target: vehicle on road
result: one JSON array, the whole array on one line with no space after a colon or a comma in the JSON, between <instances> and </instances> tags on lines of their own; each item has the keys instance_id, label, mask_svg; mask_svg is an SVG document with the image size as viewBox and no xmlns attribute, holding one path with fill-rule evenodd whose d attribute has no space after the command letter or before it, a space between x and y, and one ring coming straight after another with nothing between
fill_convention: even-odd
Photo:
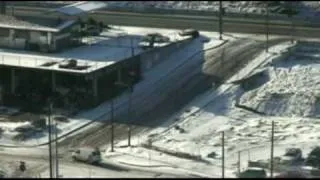
<instances>
[{"instance_id":1,"label":"vehicle on road","mask_svg":"<svg viewBox=\"0 0 320 180\"><path fill-rule=\"evenodd\" d=\"M281 158L280 163L282 164L291 165L297 162L302 160L302 153L301 149L297 148L288 148L285 153Z\"/></svg>"},{"instance_id":2,"label":"vehicle on road","mask_svg":"<svg viewBox=\"0 0 320 180\"><path fill-rule=\"evenodd\" d=\"M96 164L100 162L101 160L101 155L100 151L96 148L97 149L87 148L80 148L72 152L72 159L75 161L80 161L85 162L91 164Z\"/></svg>"}]
</instances>

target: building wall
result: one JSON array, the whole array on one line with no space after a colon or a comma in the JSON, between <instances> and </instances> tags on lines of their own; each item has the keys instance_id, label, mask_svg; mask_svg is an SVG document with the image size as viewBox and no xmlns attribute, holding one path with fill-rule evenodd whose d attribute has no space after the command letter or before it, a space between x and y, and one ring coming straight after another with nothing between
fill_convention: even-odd
<instances>
[{"instance_id":1,"label":"building wall","mask_svg":"<svg viewBox=\"0 0 320 180\"><path fill-rule=\"evenodd\" d=\"M21 30L17 30L5 28L0 28L0 46L2 47L16 49L20 49L40 51L43 46L48 46L45 48L49 48L52 52L53 51L64 49L70 46L71 44L72 37L72 33L70 33L70 31L78 28L79 27L76 23L76 25L70 27L63 31L58 33L54 33L39 31Z\"/></svg>"},{"instance_id":2,"label":"building wall","mask_svg":"<svg viewBox=\"0 0 320 180\"><path fill-rule=\"evenodd\" d=\"M191 39L187 39L182 41L173 43L163 47L155 48L149 50L140 55L141 67L142 74L146 73L148 71L163 61L167 59L166 58L174 52L186 45L191 41Z\"/></svg>"}]
</instances>

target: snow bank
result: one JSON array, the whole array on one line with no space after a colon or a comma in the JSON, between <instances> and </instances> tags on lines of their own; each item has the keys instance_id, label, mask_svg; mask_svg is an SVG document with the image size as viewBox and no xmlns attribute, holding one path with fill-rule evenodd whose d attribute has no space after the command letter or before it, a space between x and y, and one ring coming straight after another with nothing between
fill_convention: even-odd
<instances>
[{"instance_id":1,"label":"snow bank","mask_svg":"<svg viewBox=\"0 0 320 180\"><path fill-rule=\"evenodd\" d=\"M270 80L259 88L246 92L240 99L240 104L254 109L267 115L281 116L292 117L290 116L309 117L319 117L319 104L320 90L319 92L320 84L319 61L320 50L315 48L313 44L301 44L292 55L283 60L273 64L273 67L267 68L267 73L270 78ZM300 55L304 53L304 57Z\"/></svg>"}]
</instances>

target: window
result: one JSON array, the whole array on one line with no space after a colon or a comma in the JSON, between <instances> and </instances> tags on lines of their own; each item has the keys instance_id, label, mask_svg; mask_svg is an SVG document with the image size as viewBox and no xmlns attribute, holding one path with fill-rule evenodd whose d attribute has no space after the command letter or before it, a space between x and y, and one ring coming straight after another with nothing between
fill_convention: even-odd
<instances>
[{"instance_id":1,"label":"window","mask_svg":"<svg viewBox=\"0 0 320 180\"><path fill-rule=\"evenodd\" d=\"M29 35L29 32L25 30L15 30L15 37L18 38L22 38L27 39Z\"/></svg>"},{"instance_id":2,"label":"window","mask_svg":"<svg viewBox=\"0 0 320 180\"><path fill-rule=\"evenodd\" d=\"M0 28L0 37L8 37L9 35L9 29Z\"/></svg>"}]
</instances>

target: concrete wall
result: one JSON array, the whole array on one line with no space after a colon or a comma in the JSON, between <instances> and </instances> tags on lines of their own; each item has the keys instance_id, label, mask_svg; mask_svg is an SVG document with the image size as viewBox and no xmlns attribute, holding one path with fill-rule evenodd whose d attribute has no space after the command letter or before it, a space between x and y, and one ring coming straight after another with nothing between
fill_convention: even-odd
<instances>
[{"instance_id":1,"label":"concrete wall","mask_svg":"<svg viewBox=\"0 0 320 180\"><path fill-rule=\"evenodd\" d=\"M158 48L154 48L147 51L140 55L141 69L142 74L143 74L153 68L160 63L166 60L167 57L180 48L188 44L192 39L187 39L179 42L175 42L163 47Z\"/></svg>"}]
</instances>

